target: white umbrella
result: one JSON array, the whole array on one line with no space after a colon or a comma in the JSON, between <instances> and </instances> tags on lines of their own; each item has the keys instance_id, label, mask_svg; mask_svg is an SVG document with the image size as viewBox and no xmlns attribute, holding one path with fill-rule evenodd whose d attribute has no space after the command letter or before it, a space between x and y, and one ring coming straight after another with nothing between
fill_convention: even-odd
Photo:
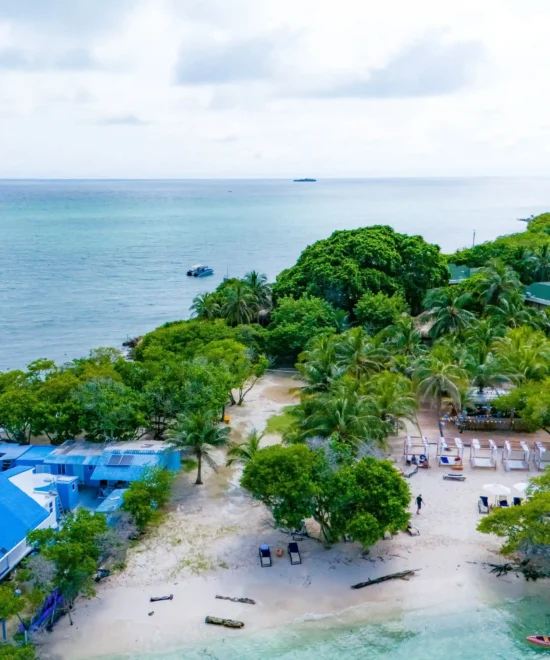
<instances>
[{"instance_id":1,"label":"white umbrella","mask_svg":"<svg viewBox=\"0 0 550 660\"><path fill-rule=\"evenodd\" d=\"M503 485L497 483L495 484L485 484L483 487L484 490L494 495L508 495L511 493L511 489Z\"/></svg>"},{"instance_id":2,"label":"white umbrella","mask_svg":"<svg viewBox=\"0 0 550 660\"><path fill-rule=\"evenodd\" d=\"M523 482L519 482L521 483L514 484L513 487L514 489L523 495L525 495L527 489L530 485L529 483Z\"/></svg>"}]
</instances>

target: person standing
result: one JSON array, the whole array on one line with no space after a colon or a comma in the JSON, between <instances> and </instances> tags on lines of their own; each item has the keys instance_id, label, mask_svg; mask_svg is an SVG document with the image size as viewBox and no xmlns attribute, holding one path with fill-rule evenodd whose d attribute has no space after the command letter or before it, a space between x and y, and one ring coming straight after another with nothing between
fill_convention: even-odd
<instances>
[{"instance_id":1,"label":"person standing","mask_svg":"<svg viewBox=\"0 0 550 660\"><path fill-rule=\"evenodd\" d=\"M421 494L416 497L416 501L417 509L416 514L419 515L422 507L422 505L424 502L424 501Z\"/></svg>"}]
</instances>

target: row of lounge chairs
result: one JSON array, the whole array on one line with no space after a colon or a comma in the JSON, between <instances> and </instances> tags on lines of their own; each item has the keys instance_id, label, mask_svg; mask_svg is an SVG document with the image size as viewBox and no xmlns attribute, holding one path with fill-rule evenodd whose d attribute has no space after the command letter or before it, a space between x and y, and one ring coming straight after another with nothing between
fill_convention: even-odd
<instances>
[{"instance_id":1,"label":"row of lounge chairs","mask_svg":"<svg viewBox=\"0 0 550 660\"><path fill-rule=\"evenodd\" d=\"M489 498L486 496L480 496L478 503L478 509L480 514L488 514L490 511ZM509 507L508 498L503 496L499 498L498 507L506 508ZM522 502L520 497L513 497L513 506L521 506Z\"/></svg>"},{"instance_id":2,"label":"row of lounge chairs","mask_svg":"<svg viewBox=\"0 0 550 660\"><path fill-rule=\"evenodd\" d=\"M292 542L288 544L287 551L291 565L297 565L302 563L301 556L297 542ZM269 545L262 545L259 549L260 567L272 567L272 557Z\"/></svg>"}]
</instances>

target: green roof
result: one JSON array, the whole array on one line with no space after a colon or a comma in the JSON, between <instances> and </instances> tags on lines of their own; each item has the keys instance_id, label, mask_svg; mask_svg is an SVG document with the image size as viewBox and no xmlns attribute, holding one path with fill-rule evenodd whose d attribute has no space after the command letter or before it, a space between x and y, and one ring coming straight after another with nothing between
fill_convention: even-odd
<instances>
[{"instance_id":1,"label":"green roof","mask_svg":"<svg viewBox=\"0 0 550 660\"><path fill-rule=\"evenodd\" d=\"M525 300L542 304L550 305L550 282L537 282L528 286L525 290Z\"/></svg>"},{"instance_id":2,"label":"green roof","mask_svg":"<svg viewBox=\"0 0 550 660\"><path fill-rule=\"evenodd\" d=\"M471 268L466 265L447 264L450 271L450 277L449 284L456 284L461 282L467 279L476 273L480 268Z\"/></svg>"}]
</instances>

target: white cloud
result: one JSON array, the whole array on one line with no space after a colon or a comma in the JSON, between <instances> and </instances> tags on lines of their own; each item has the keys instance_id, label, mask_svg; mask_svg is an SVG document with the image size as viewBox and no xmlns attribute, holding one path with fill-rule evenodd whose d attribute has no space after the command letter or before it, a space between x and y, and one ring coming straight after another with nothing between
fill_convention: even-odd
<instances>
[{"instance_id":1,"label":"white cloud","mask_svg":"<svg viewBox=\"0 0 550 660\"><path fill-rule=\"evenodd\" d=\"M546 45L550 6L542 1L464 0L460 3L443 3L439 0L388 0L384 3L360 3L355 0L149 0L119 0L105 3L94 0L0 0L0 105L3 154L0 177L79 176L115 177L272 176L293 177L297 172L325 176L356 176L549 173L550 132L547 111L550 93L547 74L550 58Z\"/></svg>"}]
</instances>

